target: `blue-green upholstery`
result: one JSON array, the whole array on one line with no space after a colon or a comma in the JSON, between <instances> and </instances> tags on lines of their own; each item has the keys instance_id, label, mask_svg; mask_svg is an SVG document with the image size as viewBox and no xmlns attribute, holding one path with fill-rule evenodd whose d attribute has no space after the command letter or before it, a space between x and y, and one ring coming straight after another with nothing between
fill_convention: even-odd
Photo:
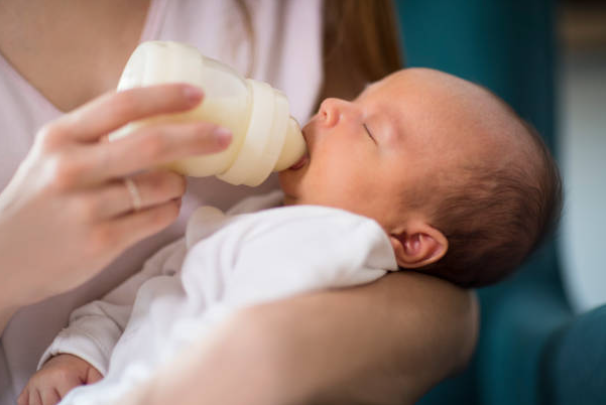
<instances>
[{"instance_id":1,"label":"blue-green upholstery","mask_svg":"<svg viewBox=\"0 0 606 405\"><path fill-rule=\"evenodd\" d=\"M462 404L469 405L536 405L541 404L574 405L606 404L606 305L581 316L574 315L564 294L555 242L551 240L512 278L496 286L479 291L482 313L480 338L475 356L465 372L440 384L420 401L420 405ZM557 156L554 122L555 95L554 88L557 60L554 30L556 1L543 0L396 0L402 34L406 65L430 67L446 71L490 88L515 108L518 113L536 127Z\"/></svg>"}]
</instances>

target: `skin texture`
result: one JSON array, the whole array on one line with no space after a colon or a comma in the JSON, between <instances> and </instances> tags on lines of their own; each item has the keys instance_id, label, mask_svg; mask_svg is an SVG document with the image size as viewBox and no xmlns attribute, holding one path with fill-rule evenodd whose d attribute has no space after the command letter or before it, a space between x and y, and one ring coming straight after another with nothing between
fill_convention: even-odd
<instances>
[{"instance_id":1,"label":"skin texture","mask_svg":"<svg viewBox=\"0 0 606 405\"><path fill-rule=\"evenodd\" d=\"M119 0L96 1L58 0L33 0L27 3L16 0L0 1L0 50L5 57L16 69L25 78L61 111L68 112L102 94L114 89L128 58L138 43L144 24L150 0L132 0L127 3Z\"/></svg>"},{"instance_id":2,"label":"skin texture","mask_svg":"<svg viewBox=\"0 0 606 405\"><path fill-rule=\"evenodd\" d=\"M130 403L199 403L203 396L212 404L299 403L305 400L332 403L410 403L435 383L465 365L471 355L477 332L477 304L473 294L439 280L414 273L390 275L366 287L315 294L249 309L233 316L211 339L202 341L191 353L189 368L168 367L133 396ZM30 271L2 273L0 312L0 330L17 308L63 291L89 278L134 239L155 233L176 217L176 199L183 193L181 176L158 172L138 181L149 184L146 192L155 194L155 209L130 226L115 227L115 231L91 238L94 219L106 214L108 194L135 166L222 148L226 142L211 135L217 127L167 128L154 135L158 142L127 144L108 149L93 141L107 134L99 130L139 116L144 105L148 114L191 108L186 99L179 101L179 88L152 89L117 101L113 94L85 109L101 119L88 125L82 110L57 124L51 122L40 135L41 142L20 169L19 179L1 193L0 238L11 230L35 229L25 220L31 217L38 228L43 223L53 239L67 250L89 252L81 260L98 265L88 267L90 273L82 274L82 268L67 270L61 261L67 254L44 255L45 273ZM149 0L100 2L73 0L0 1L0 51L27 80L60 109L67 112L112 90L140 35ZM84 147L98 159L131 160L132 165L118 172L106 173L84 166L76 158ZM0 269L23 268L21 261L34 255L15 254L13 240L0 240ZM111 197L113 209L126 213L125 220L133 217L124 187ZM85 214L66 223L55 216L65 204L80 206ZM164 155L161 147L168 136L178 140ZM38 176L49 165L63 168L47 177ZM48 239L33 238L41 254ZM242 388L242 381L250 381L256 395ZM46 282L62 278L68 282L46 287ZM140 147L150 148L149 155L139 153ZM142 229L137 237L132 235L132 229ZM28 252L37 251L35 245L28 245ZM56 229L61 229L62 239L58 240ZM12 215L1 214L9 207Z\"/></svg>"}]
</instances>

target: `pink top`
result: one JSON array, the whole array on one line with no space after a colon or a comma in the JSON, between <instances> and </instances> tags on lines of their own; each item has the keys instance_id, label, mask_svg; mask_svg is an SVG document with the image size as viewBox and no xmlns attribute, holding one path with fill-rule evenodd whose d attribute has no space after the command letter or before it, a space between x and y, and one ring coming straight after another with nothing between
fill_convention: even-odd
<instances>
[{"instance_id":1,"label":"pink top","mask_svg":"<svg viewBox=\"0 0 606 405\"><path fill-rule=\"evenodd\" d=\"M244 75L267 82L285 92L290 101L292 114L301 122L307 121L312 112L322 79L321 64L321 0L256 0L251 8L255 44L254 65L249 65L251 49L238 9L232 1L218 0L152 0L140 41L156 39L182 41L193 45L206 55L220 60L232 66ZM17 396L35 369L39 357L57 333L65 324L72 309L101 296L140 268L143 261L164 245L182 235L187 218L194 208L205 203L225 209L247 195L265 192L278 186L273 176L263 186L253 189L243 186L235 187L212 178L190 179L179 220L164 231L136 245L108 266L102 274L78 289L21 310L13 317L3 334L0 343L0 405L14 404ZM0 177L0 190L5 187L28 151L38 129L45 123L63 114L25 80L0 54Z\"/></svg>"}]
</instances>

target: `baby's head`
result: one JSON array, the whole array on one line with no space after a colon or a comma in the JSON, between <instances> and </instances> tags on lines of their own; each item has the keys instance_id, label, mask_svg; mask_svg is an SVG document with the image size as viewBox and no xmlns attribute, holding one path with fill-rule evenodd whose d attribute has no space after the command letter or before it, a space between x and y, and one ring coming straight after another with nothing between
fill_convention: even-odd
<instances>
[{"instance_id":1,"label":"baby's head","mask_svg":"<svg viewBox=\"0 0 606 405\"><path fill-rule=\"evenodd\" d=\"M399 266L443 277L465 287L478 287L496 282L514 270L537 245L558 217L561 201L561 187L557 169L540 137L502 101L483 88L448 74L428 69L407 69L395 73L369 87L352 102L328 98L303 130L310 156L299 165L279 174L286 204L313 204L340 208L375 219L389 235Z\"/></svg>"}]
</instances>

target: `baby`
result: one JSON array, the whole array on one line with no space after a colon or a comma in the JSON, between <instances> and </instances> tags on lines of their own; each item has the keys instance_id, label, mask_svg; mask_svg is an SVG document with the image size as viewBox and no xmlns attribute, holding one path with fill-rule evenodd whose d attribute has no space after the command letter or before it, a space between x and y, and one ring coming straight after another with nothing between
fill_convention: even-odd
<instances>
[{"instance_id":1,"label":"baby","mask_svg":"<svg viewBox=\"0 0 606 405\"><path fill-rule=\"evenodd\" d=\"M282 172L280 178L286 204L312 204L336 207L377 220L389 237L399 266L408 269L415 269L444 278L464 287L480 287L499 281L519 265L536 247L557 221L561 206L561 185L557 167L538 134L501 100L481 87L447 74L427 69L406 69L370 86L352 103L331 98L324 101L319 112L304 129L310 157L300 169Z\"/></svg>"},{"instance_id":2,"label":"baby","mask_svg":"<svg viewBox=\"0 0 606 405\"><path fill-rule=\"evenodd\" d=\"M557 168L539 137L507 105L486 90L454 76L427 69L404 69L370 86L353 102L327 98L303 131L310 153L289 169L280 173L281 192L245 200L225 214L211 207L200 207L189 221L185 237L164 248L147 261L143 269L101 300L72 312L69 327L63 330L43 355L40 369L31 379L19 399L19 405L39 403L94 404L111 403L151 375L154 369L209 331L227 315L244 306L326 288L344 287L371 282L391 271L409 269L441 277L466 288L493 284L512 272L537 245L559 215L561 193ZM98 381L104 381L87 387L72 388Z\"/></svg>"}]
</instances>

